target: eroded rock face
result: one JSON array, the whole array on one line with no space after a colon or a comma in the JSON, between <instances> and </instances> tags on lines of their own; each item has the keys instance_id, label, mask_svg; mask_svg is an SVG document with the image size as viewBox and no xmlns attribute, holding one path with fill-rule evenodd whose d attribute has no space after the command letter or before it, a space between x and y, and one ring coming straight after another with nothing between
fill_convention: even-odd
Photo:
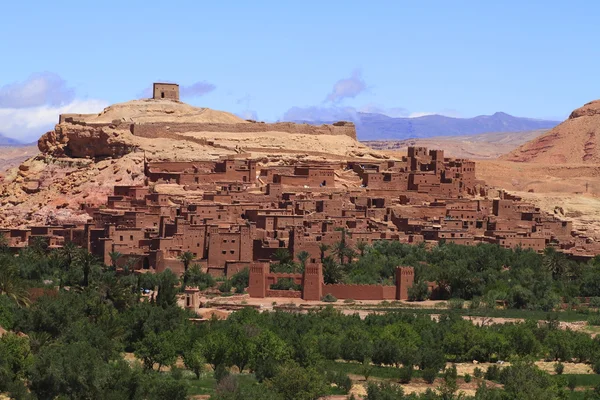
<instances>
[{"instance_id":1,"label":"eroded rock face","mask_svg":"<svg viewBox=\"0 0 600 400\"><path fill-rule=\"evenodd\" d=\"M586 104L582 107L575 110L570 114L569 119L573 119L585 116L591 116L600 115L600 100L596 100Z\"/></svg>"},{"instance_id":2,"label":"eroded rock face","mask_svg":"<svg viewBox=\"0 0 600 400\"><path fill-rule=\"evenodd\" d=\"M135 147L132 135L126 130L120 127L79 125L66 123L56 125L55 129L43 135L38 141L38 148L42 153L56 157L66 157L82 158L89 157L93 158L100 157L120 157L133 151Z\"/></svg>"},{"instance_id":3,"label":"eroded rock face","mask_svg":"<svg viewBox=\"0 0 600 400\"><path fill-rule=\"evenodd\" d=\"M544 134L524 144L507 154L503 155L500 159L519 162L530 162L552 164L600 164L600 100L595 100L573 111L567 120Z\"/></svg>"}]
</instances>

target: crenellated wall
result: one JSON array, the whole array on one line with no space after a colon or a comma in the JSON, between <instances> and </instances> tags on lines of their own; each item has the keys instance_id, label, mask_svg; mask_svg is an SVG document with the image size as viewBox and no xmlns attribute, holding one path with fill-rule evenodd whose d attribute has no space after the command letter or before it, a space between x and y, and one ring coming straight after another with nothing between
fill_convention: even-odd
<instances>
[{"instance_id":1,"label":"crenellated wall","mask_svg":"<svg viewBox=\"0 0 600 400\"><path fill-rule=\"evenodd\" d=\"M339 299L370 300L392 300L396 299L396 286L372 285L344 284L331 284L333 285L322 284L322 294L325 295L330 294Z\"/></svg>"},{"instance_id":2,"label":"crenellated wall","mask_svg":"<svg viewBox=\"0 0 600 400\"><path fill-rule=\"evenodd\" d=\"M131 124L131 133L137 136L152 138L163 137L165 133L206 132L221 132L225 133L229 132L242 133L269 132L284 132L292 134L323 135L346 135L356 140L356 132L355 125L351 122L337 122L331 125L325 125L317 126L306 124L299 124L287 122L271 123L265 123L251 122L249 123L232 124L216 123L155 123Z\"/></svg>"}]
</instances>

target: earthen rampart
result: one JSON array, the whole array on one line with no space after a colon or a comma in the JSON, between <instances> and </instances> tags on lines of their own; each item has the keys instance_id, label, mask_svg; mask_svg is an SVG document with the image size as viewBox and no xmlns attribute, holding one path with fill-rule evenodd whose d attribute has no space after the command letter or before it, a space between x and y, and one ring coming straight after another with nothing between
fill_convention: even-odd
<instances>
[{"instance_id":1,"label":"earthen rampart","mask_svg":"<svg viewBox=\"0 0 600 400\"><path fill-rule=\"evenodd\" d=\"M332 285L322 284L322 294L325 295L330 294L339 299L370 300L392 300L396 299L396 286L372 285L340 284L330 284Z\"/></svg>"},{"instance_id":2,"label":"earthen rampart","mask_svg":"<svg viewBox=\"0 0 600 400\"><path fill-rule=\"evenodd\" d=\"M346 135L356 140L356 132L355 125L350 122L338 122L332 125L325 125L317 126L305 124L299 124L287 122L279 122L277 123L247 123L243 124L209 123L155 123L131 124L131 133L137 136L153 138L160 137L164 137L165 132L179 133L192 132L246 133L269 132L284 132L292 134L321 135Z\"/></svg>"}]
</instances>

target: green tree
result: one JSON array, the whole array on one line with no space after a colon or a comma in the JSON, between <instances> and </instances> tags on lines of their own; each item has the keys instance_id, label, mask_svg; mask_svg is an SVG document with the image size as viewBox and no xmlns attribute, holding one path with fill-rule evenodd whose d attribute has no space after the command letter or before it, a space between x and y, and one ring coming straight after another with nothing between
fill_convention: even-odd
<instances>
[{"instance_id":1,"label":"green tree","mask_svg":"<svg viewBox=\"0 0 600 400\"><path fill-rule=\"evenodd\" d=\"M330 246L326 244L321 242L320 244L319 242L320 257L321 262L323 262L325 257L325 253L330 249Z\"/></svg>"},{"instance_id":2,"label":"green tree","mask_svg":"<svg viewBox=\"0 0 600 400\"><path fill-rule=\"evenodd\" d=\"M122 253L121 253L117 251L113 251L109 253L109 256L111 260L111 265L113 270L116 270L118 262L118 260L122 257Z\"/></svg>"},{"instance_id":3,"label":"green tree","mask_svg":"<svg viewBox=\"0 0 600 400\"><path fill-rule=\"evenodd\" d=\"M82 286L85 287L89 286L90 275L99 267L99 262L95 255L87 251L82 251L78 253L75 261L78 266L82 271L83 275L83 279L81 283Z\"/></svg>"},{"instance_id":4,"label":"green tree","mask_svg":"<svg viewBox=\"0 0 600 400\"><path fill-rule=\"evenodd\" d=\"M162 307L166 307L173 306L177 304L177 291L176 287L178 280L174 273L170 269L166 269L165 271L156 275L157 284L158 288L158 293L156 299L156 304Z\"/></svg>"},{"instance_id":5,"label":"green tree","mask_svg":"<svg viewBox=\"0 0 600 400\"><path fill-rule=\"evenodd\" d=\"M304 368L292 362L287 362L277 369L277 373L273 378L271 382L271 386L274 390L282 395L284 400L315 400L327 393L327 385L325 380L323 374L312 368Z\"/></svg>"},{"instance_id":6,"label":"green tree","mask_svg":"<svg viewBox=\"0 0 600 400\"><path fill-rule=\"evenodd\" d=\"M194 259L195 257L193 253L189 251L185 251L178 256L178 258L183 264L184 268L183 281L183 285L182 289L185 289L187 282L188 277L187 272L191 263Z\"/></svg>"},{"instance_id":7,"label":"green tree","mask_svg":"<svg viewBox=\"0 0 600 400\"><path fill-rule=\"evenodd\" d=\"M201 374L205 369L206 360L203 354L203 349L200 342L196 342L192 347L184 351L183 356L183 360L186 367L190 370L196 375L197 379L200 379Z\"/></svg>"},{"instance_id":8,"label":"green tree","mask_svg":"<svg viewBox=\"0 0 600 400\"><path fill-rule=\"evenodd\" d=\"M170 366L174 364L177 358L177 352L172 335L168 332L164 332L157 334L154 332L149 332L142 340L135 344L135 349L134 353L143 363L145 368L151 370L156 363L158 365L159 372L162 366Z\"/></svg>"},{"instance_id":9,"label":"green tree","mask_svg":"<svg viewBox=\"0 0 600 400\"><path fill-rule=\"evenodd\" d=\"M335 284L341 282L343 278L342 268L335 260L332 256L326 256L323 261L323 279L326 284Z\"/></svg>"},{"instance_id":10,"label":"green tree","mask_svg":"<svg viewBox=\"0 0 600 400\"><path fill-rule=\"evenodd\" d=\"M211 330L204 338L202 344L203 353L208 363L212 366L215 371L218 365L230 365L229 357L230 353L229 341L223 330L217 330Z\"/></svg>"},{"instance_id":11,"label":"green tree","mask_svg":"<svg viewBox=\"0 0 600 400\"><path fill-rule=\"evenodd\" d=\"M271 331L267 330L263 330L256 339L256 347L251 364L253 370L258 381L261 382L265 379L272 378L276 373L278 366L290 358L290 350L285 342Z\"/></svg>"},{"instance_id":12,"label":"green tree","mask_svg":"<svg viewBox=\"0 0 600 400\"><path fill-rule=\"evenodd\" d=\"M306 267L306 263L310 256L310 254L306 251L302 251L297 254L297 257L300 262L302 271L304 271Z\"/></svg>"},{"instance_id":13,"label":"green tree","mask_svg":"<svg viewBox=\"0 0 600 400\"><path fill-rule=\"evenodd\" d=\"M3 256L0 260L0 296L6 296L21 306L28 306L30 302L28 293L26 289L25 282L20 278L18 270L16 266L10 263L10 259Z\"/></svg>"},{"instance_id":14,"label":"green tree","mask_svg":"<svg viewBox=\"0 0 600 400\"><path fill-rule=\"evenodd\" d=\"M279 248L274 251L272 258L275 260L280 264L287 264L291 262L292 261L292 257L288 249L284 248Z\"/></svg>"},{"instance_id":15,"label":"green tree","mask_svg":"<svg viewBox=\"0 0 600 400\"><path fill-rule=\"evenodd\" d=\"M368 248L369 247L367 243L363 241L360 241L356 243L356 248L359 252L360 257L362 257L364 256L366 251Z\"/></svg>"},{"instance_id":16,"label":"green tree","mask_svg":"<svg viewBox=\"0 0 600 400\"><path fill-rule=\"evenodd\" d=\"M44 347L36 356L29 372L30 389L39 399L53 399L67 394L71 399L86 399L103 398L108 374L107 364L102 359L98 351L88 343L82 342L54 345Z\"/></svg>"}]
</instances>

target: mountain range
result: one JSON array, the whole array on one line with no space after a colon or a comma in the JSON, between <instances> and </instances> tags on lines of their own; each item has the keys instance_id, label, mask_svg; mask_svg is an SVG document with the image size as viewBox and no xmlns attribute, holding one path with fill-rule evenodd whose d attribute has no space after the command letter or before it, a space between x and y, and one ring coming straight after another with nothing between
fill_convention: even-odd
<instances>
[{"instance_id":1,"label":"mountain range","mask_svg":"<svg viewBox=\"0 0 600 400\"><path fill-rule=\"evenodd\" d=\"M25 144L17 140L10 138L6 136L0 132L0 146L20 146Z\"/></svg>"},{"instance_id":2,"label":"mountain range","mask_svg":"<svg viewBox=\"0 0 600 400\"><path fill-rule=\"evenodd\" d=\"M470 118L457 118L439 115L430 115L412 118L397 118L375 113L358 113L353 122L355 123L359 140L385 140L394 139L399 140L413 138L425 138L441 136L469 135L493 132L518 132L552 128L559 124L559 121L554 121L517 117L502 112L498 112L492 115L483 115ZM333 123L337 121L292 121L316 125Z\"/></svg>"}]
</instances>

